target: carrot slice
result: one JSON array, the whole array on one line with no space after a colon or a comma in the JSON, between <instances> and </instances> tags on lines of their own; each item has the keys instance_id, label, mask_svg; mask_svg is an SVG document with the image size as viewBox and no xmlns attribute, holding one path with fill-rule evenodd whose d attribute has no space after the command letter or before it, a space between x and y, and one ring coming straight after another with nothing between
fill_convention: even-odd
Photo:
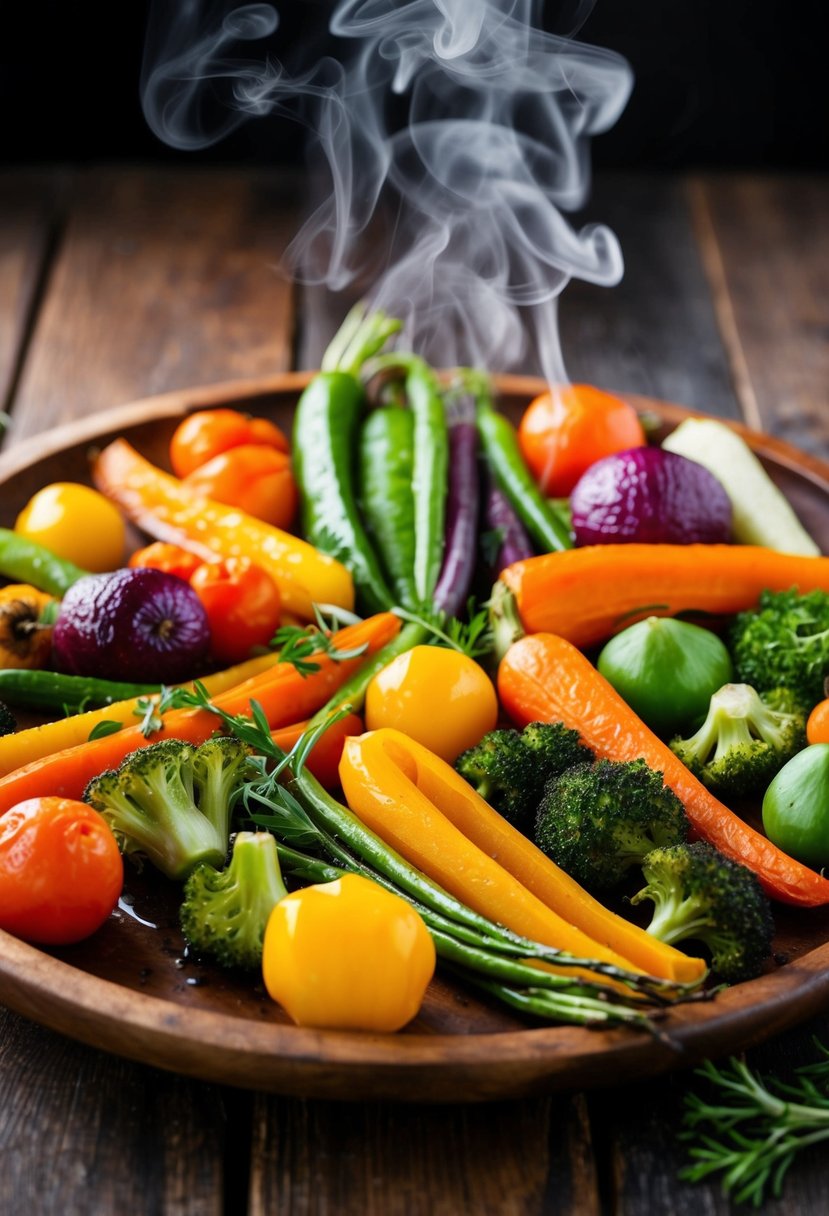
<instances>
[{"instance_id":1,"label":"carrot slice","mask_svg":"<svg viewBox=\"0 0 829 1216\"><path fill-rule=\"evenodd\" d=\"M338 661L325 654L313 656L319 670L302 677L292 665L279 665L212 699L215 705L231 715L251 713L251 699L260 702L272 730L308 717L320 709L366 658L380 649L400 632L400 619L389 613L381 613L340 631L331 639L335 649L348 649L366 644L367 649L359 657ZM0 815L26 798L54 795L80 799L88 782L104 770L116 767L128 753L163 738L176 738L197 744L207 739L217 728L217 718L208 710L171 710L163 716L163 730L147 736L137 726L57 752L16 770L0 780Z\"/></svg>"},{"instance_id":2,"label":"carrot slice","mask_svg":"<svg viewBox=\"0 0 829 1216\"><path fill-rule=\"evenodd\" d=\"M697 610L715 614L730 614L755 606L763 589L778 591L796 587L802 592L817 589L829 591L829 558L796 556L756 546L730 545L670 545L620 544L588 547L534 557L509 566L500 576L501 582L513 593L525 633L551 632L582 648L591 646L641 618Z\"/></svg>"},{"instance_id":3,"label":"carrot slice","mask_svg":"<svg viewBox=\"0 0 829 1216\"><path fill-rule=\"evenodd\" d=\"M499 697L509 716L521 727L532 721L560 722L578 731L584 741L598 756L622 762L642 757L651 768L663 774L665 782L682 801L695 833L731 859L755 872L768 896L793 905L814 906L829 903L829 880L789 857L720 802L691 773L667 745L651 732L581 652L560 636L544 633L524 637L511 645L497 672Z\"/></svg>"}]
</instances>

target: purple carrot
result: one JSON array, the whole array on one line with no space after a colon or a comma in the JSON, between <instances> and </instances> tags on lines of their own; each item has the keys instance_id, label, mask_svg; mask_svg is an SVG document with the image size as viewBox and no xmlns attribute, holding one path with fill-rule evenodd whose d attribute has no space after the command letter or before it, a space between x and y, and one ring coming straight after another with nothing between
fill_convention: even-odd
<instances>
[{"instance_id":1,"label":"purple carrot","mask_svg":"<svg viewBox=\"0 0 829 1216\"><path fill-rule=\"evenodd\" d=\"M449 480L446 507L445 541L443 563L434 596L435 606L450 616L458 616L466 603L476 564L478 516L479 512L478 438L473 400L465 395L448 410L449 460Z\"/></svg>"},{"instance_id":2,"label":"purple carrot","mask_svg":"<svg viewBox=\"0 0 829 1216\"><path fill-rule=\"evenodd\" d=\"M524 560L534 555L534 550L524 527L507 498L496 485L490 473L487 477L487 489L485 509L485 521L487 528L491 533L500 535L501 540L492 565L492 577L496 579L503 569L517 561Z\"/></svg>"}]
</instances>

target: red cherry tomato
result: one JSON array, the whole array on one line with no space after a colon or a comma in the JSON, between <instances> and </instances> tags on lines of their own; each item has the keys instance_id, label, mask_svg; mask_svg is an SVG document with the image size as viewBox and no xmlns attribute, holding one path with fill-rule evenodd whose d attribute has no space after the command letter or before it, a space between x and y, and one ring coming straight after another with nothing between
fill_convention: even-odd
<instances>
[{"instance_id":1,"label":"red cherry tomato","mask_svg":"<svg viewBox=\"0 0 829 1216\"><path fill-rule=\"evenodd\" d=\"M205 497L237 508L276 527L284 529L291 525L297 507L298 497L289 456L273 447L242 445L217 455L184 478L182 483Z\"/></svg>"},{"instance_id":2,"label":"red cherry tomato","mask_svg":"<svg viewBox=\"0 0 829 1216\"><path fill-rule=\"evenodd\" d=\"M98 929L109 916L119 897L123 883L123 866L115 838L101 815L85 803L57 797L40 797L21 802L0 816L0 928L27 941L58 946L80 941Z\"/></svg>"},{"instance_id":3,"label":"red cherry tomato","mask_svg":"<svg viewBox=\"0 0 829 1216\"><path fill-rule=\"evenodd\" d=\"M183 478L220 453L241 445L263 445L286 453L290 450L287 438L277 426L266 419L253 417L232 409L216 409L195 412L186 417L178 426L171 440L170 457L173 469L178 477Z\"/></svg>"},{"instance_id":4,"label":"red cherry tomato","mask_svg":"<svg viewBox=\"0 0 829 1216\"><path fill-rule=\"evenodd\" d=\"M268 645L280 621L280 594L276 583L266 572L243 557L233 557L220 562L203 563L192 576L190 582L206 611L211 633L211 653L218 662L232 664L248 658L253 647Z\"/></svg>"},{"instance_id":5,"label":"red cherry tomato","mask_svg":"<svg viewBox=\"0 0 829 1216\"><path fill-rule=\"evenodd\" d=\"M525 411L519 427L519 442L524 458L544 493L551 497L567 497L587 468L601 458L646 443L646 437L636 412L631 405L622 399L587 385L560 386L534 399Z\"/></svg>"},{"instance_id":6,"label":"red cherry tomato","mask_svg":"<svg viewBox=\"0 0 829 1216\"><path fill-rule=\"evenodd\" d=\"M202 564L202 559L194 554L176 545L163 542L155 542L131 554L128 563L130 567L154 568L177 576L188 582L195 571Z\"/></svg>"}]
</instances>

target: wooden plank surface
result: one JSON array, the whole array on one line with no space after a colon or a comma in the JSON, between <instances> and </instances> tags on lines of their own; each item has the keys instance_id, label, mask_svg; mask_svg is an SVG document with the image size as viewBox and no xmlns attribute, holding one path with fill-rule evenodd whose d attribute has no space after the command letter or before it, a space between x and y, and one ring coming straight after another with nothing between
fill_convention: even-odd
<instances>
[{"instance_id":1,"label":"wooden plank surface","mask_svg":"<svg viewBox=\"0 0 829 1216\"><path fill-rule=\"evenodd\" d=\"M277 266L293 227L292 202L279 175L260 174L253 181L209 169L190 173L92 170L75 180L71 208L13 406L12 438L21 439L58 423L163 390L288 369L291 364L292 332L292 288Z\"/></svg>"},{"instance_id":2,"label":"wooden plank surface","mask_svg":"<svg viewBox=\"0 0 829 1216\"><path fill-rule=\"evenodd\" d=\"M714 1183L684 1188L675 1181L684 1154L676 1139L686 1078L508 1106L427 1109L310 1103L210 1089L83 1049L6 1013L0 1013L0 1150L9 1164L0 1180L0 1210L105 1214L123 1207L133 1213L283 1213L518 1213L534 1216L590 1216L601 1211L636 1216L729 1211ZM0 386L18 383L12 406L17 438L134 395L290 366L293 340L292 292L272 269L290 226L280 183L267 176L109 171L83 175L65 218L33 223L31 208L4 210L14 256L0 300L0 320L13 323L0 348ZM609 179L597 186L589 216L614 225L627 256L627 279L615 291L571 285L562 307L563 346L571 375L757 422L814 450L829 451L824 364L827 268L810 233L825 231L825 187L810 182L703 179L686 185L667 179ZM298 365L312 366L343 311L340 302L305 294ZM775 1214L820 1211L827 1172L820 1159L793 1170ZM751 1055L771 1068L808 1056L810 1032L829 1034L826 1018ZM62 233L47 281L42 278L50 233ZM770 265L765 241L771 231L775 248ZM777 283L785 284L784 304L774 296ZM54 1146L46 1165L39 1149Z\"/></svg>"}]
</instances>

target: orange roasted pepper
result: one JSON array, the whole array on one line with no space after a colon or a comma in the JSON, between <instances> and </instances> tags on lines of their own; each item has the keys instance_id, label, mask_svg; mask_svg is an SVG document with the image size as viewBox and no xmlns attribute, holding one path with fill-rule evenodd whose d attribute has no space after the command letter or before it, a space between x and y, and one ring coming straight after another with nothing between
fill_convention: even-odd
<instances>
[{"instance_id":1,"label":"orange roasted pepper","mask_svg":"<svg viewBox=\"0 0 829 1216\"><path fill-rule=\"evenodd\" d=\"M436 965L436 950L421 916L403 899L362 876L348 874L335 881L301 889L282 899L273 909L265 932L263 952L263 979L270 996L281 1004L297 1024L308 1027L390 1032L400 1029L417 1014Z\"/></svg>"},{"instance_id":2,"label":"orange roasted pepper","mask_svg":"<svg viewBox=\"0 0 829 1216\"><path fill-rule=\"evenodd\" d=\"M397 731L384 729L346 740L339 774L349 806L376 833L414 865L474 910L526 937L585 958L611 962L620 967L686 983L702 980L706 964L658 941L638 927L612 913L594 899L487 804L452 767L418 743Z\"/></svg>"}]
</instances>

